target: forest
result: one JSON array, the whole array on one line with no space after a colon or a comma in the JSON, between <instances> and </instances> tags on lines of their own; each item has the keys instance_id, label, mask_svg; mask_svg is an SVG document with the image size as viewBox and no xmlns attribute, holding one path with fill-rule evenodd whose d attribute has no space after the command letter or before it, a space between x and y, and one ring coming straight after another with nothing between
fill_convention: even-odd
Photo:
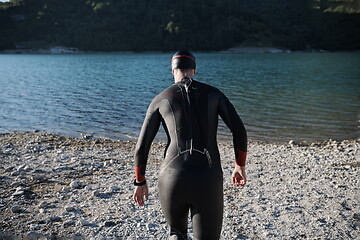
<instances>
[{"instance_id":1,"label":"forest","mask_svg":"<svg viewBox=\"0 0 360 240\"><path fill-rule=\"evenodd\" d=\"M360 50L360 0L175 0L33 0L12 0L8 2L0 3L0 50L9 49L36 49L57 46L75 47L83 51L171 51L179 49L189 49L195 51L214 51L243 46L264 46L299 51L312 49L333 51L344 50Z\"/></svg>"}]
</instances>

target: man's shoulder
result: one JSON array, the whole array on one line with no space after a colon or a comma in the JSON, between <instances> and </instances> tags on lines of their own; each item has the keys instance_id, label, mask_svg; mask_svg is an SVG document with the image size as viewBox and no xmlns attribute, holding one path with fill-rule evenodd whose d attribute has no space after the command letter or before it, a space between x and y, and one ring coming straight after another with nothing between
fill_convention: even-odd
<instances>
[{"instance_id":1,"label":"man's shoulder","mask_svg":"<svg viewBox=\"0 0 360 240\"><path fill-rule=\"evenodd\" d=\"M222 94L221 90L220 90L217 88L209 84L197 81L196 80L196 84L193 85L195 86L193 87L198 88L202 90L205 90L209 92L215 92L221 94Z\"/></svg>"},{"instance_id":2,"label":"man's shoulder","mask_svg":"<svg viewBox=\"0 0 360 240\"><path fill-rule=\"evenodd\" d=\"M155 96L153 100L154 101L161 100L167 95L172 95L179 91L179 88L174 84L171 85L167 87L162 91Z\"/></svg>"},{"instance_id":3,"label":"man's shoulder","mask_svg":"<svg viewBox=\"0 0 360 240\"><path fill-rule=\"evenodd\" d=\"M168 95L171 94L169 95L175 94L180 91L179 87L175 84L173 84L167 87L156 96L157 98L162 97L164 97L164 95Z\"/></svg>"},{"instance_id":4,"label":"man's shoulder","mask_svg":"<svg viewBox=\"0 0 360 240\"><path fill-rule=\"evenodd\" d=\"M215 89L217 88L209 84L202 82L197 81L197 83L201 85L201 86L205 88Z\"/></svg>"}]
</instances>

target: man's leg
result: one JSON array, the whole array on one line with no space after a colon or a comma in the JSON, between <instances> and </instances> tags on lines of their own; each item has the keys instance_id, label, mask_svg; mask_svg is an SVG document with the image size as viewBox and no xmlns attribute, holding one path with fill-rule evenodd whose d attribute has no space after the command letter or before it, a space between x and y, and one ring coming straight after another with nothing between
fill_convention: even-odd
<instances>
[{"instance_id":1,"label":"man's leg","mask_svg":"<svg viewBox=\"0 0 360 240\"><path fill-rule=\"evenodd\" d=\"M174 240L185 240L187 239L187 235L188 215L189 211L188 207L174 207L170 209L170 213L168 212L169 210L163 207L163 211L166 219L168 223L170 226L170 235L169 239Z\"/></svg>"},{"instance_id":2,"label":"man's leg","mask_svg":"<svg viewBox=\"0 0 360 240\"><path fill-rule=\"evenodd\" d=\"M170 239L177 240L186 240L187 238L188 217L189 211L189 205L185 202L186 196L186 190L184 186L180 182L169 179L159 179L159 187L160 199L162 210L167 222L170 226Z\"/></svg>"},{"instance_id":3,"label":"man's leg","mask_svg":"<svg viewBox=\"0 0 360 240\"><path fill-rule=\"evenodd\" d=\"M195 195L191 207L191 213L193 226L194 236L194 240L219 240L221 232L222 227L223 215L223 192L222 179L218 179L219 181L215 182L210 180L209 183L212 182L212 184L205 185L203 189L198 191Z\"/></svg>"}]
</instances>

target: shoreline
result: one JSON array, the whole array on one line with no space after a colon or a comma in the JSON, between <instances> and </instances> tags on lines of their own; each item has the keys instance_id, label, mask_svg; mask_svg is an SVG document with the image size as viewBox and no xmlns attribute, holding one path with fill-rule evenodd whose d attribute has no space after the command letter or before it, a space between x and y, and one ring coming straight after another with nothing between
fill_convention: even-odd
<instances>
[{"instance_id":1,"label":"shoreline","mask_svg":"<svg viewBox=\"0 0 360 240\"><path fill-rule=\"evenodd\" d=\"M41 134L57 136L66 138L82 140L95 140L100 139L117 142L131 142L135 144L137 140L137 136L123 135L115 137L104 136L100 135L96 135L79 132L76 134L63 134L55 132L48 132L45 130L26 130L22 131L6 129L3 129L3 131L0 131L0 136L8 134ZM255 139L248 136L248 144L254 144L254 143L262 145L270 144L277 145L285 145L303 147L317 147L328 146L332 144L338 144L350 142L360 142L360 138L339 139L335 139L329 138L329 139L309 141L310 140L299 140L279 141L268 139L265 140ZM232 139L230 136L226 137L220 136L218 134L217 141L219 143L232 143ZM156 136L152 143L164 145L167 141L166 136L160 137Z\"/></svg>"},{"instance_id":2,"label":"shoreline","mask_svg":"<svg viewBox=\"0 0 360 240\"><path fill-rule=\"evenodd\" d=\"M0 134L0 225L0 239L11 236L15 239L27 238L63 239L166 239L168 228L162 213L158 197L157 176L165 145L164 141L154 143L149 154L147 173L150 195L144 208L136 207L132 199L133 161L134 142L97 138L74 138L43 132L36 133L26 132ZM360 208L358 199L360 182L360 139L356 140L332 141L321 144L300 145L292 144L278 144L250 141L247 164L248 184L242 188L234 188L230 182L234 155L231 141L218 141L224 175L224 219L221 239L290 239L294 238L317 239L355 239L359 237L360 219ZM192 240L192 230L190 226L189 235Z\"/></svg>"}]
</instances>

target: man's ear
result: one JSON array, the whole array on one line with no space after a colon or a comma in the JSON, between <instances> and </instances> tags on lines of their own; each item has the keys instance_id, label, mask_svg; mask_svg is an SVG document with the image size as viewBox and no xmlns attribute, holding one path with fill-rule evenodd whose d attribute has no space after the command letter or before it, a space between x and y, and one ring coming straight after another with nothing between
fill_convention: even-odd
<instances>
[{"instance_id":1,"label":"man's ear","mask_svg":"<svg viewBox=\"0 0 360 240\"><path fill-rule=\"evenodd\" d=\"M172 71L172 75L174 75L174 68Z\"/></svg>"}]
</instances>

